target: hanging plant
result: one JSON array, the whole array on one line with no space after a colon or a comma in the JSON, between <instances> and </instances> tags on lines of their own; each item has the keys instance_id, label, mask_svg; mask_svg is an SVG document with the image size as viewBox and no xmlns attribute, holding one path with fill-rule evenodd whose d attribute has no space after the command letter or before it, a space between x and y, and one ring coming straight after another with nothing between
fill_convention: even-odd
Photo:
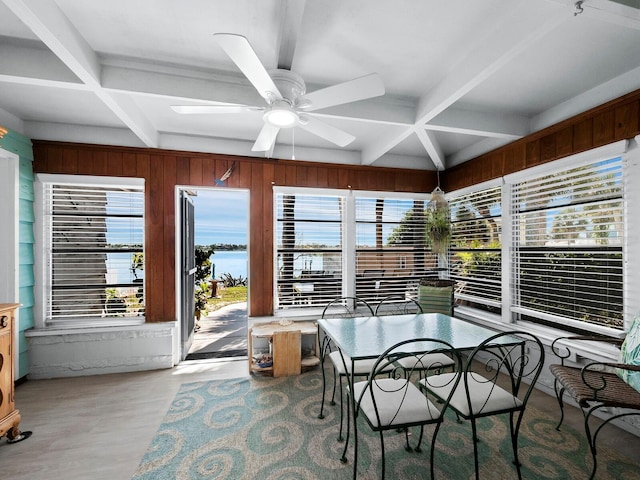
<instances>
[{"instance_id":1,"label":"hanging plant","mask_svg":"<svg viewBox=\"0 0 640 480\"><path fill-rule=\"evenodd\" d=\"M431 199L427 204L425 212L425 220L426 226L425 233L433 252L439 254L445 253L449 245L451 234L450 209L448 202L444 197L444 193L438 186L432 193Z\"/></svg>"}]
</instances>

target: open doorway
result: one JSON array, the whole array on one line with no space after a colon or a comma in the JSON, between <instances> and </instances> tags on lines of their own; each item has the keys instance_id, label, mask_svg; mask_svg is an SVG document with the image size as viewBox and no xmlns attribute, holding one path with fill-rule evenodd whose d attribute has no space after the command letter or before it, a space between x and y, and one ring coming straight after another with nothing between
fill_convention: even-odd
<instances>
[{"instance_id":1,"label":"open doorway","mask_svg":"<svg viewBox=\"0 0 640 480\"><path fill-rule=\"evenodd\" d=\"M187 193L193 205L193 239L187 239L182 242L188 250L188 243L193 242L193 250L195 274L192 278L182 276L182 282L195 282L193 292L184 295L194 295L194 323L184 335L192 337L188 343L183 343L184 353L183 358L190 360L247 356L248 268L248 226L249 192L244 190L221 188L182 188L179 194ZM183 327L189 323L189 314L184 314L182 321ZM184 284L179 291L188 292Z\"/></svg>"}]
</instances>

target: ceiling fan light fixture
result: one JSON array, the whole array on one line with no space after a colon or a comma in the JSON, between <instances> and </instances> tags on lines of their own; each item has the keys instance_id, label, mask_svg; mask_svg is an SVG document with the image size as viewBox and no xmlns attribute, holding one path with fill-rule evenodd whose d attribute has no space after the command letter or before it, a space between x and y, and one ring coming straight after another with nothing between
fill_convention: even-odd
<instances>
[{"instance_id":1,"label":"ceiling fan light fixture","mask_svg":"<svg viewBox=\"0 0 640 480\"><path fill-rule=\"evenodd\" d=\"M277 101L269 108L265 112L263 116L264 121L275 127L282 128L291 128L299 123L299 119L298 115L292 107L287 102L281 101Z\"/></svg>"}]
</instances>

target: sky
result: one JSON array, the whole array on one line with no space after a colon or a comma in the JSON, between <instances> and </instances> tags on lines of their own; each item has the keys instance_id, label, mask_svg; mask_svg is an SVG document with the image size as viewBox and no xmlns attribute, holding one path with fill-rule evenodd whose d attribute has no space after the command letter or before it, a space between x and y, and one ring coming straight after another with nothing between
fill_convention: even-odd
<instances>
[{"instance_id":1,"label":"sky","mask_svg":"<svg viewBox=\"0 0 640 480\"><path fill-rule=\"evenodd\" d=\"M231 190L222 187L207 189L197 189L197 196L192 197L195 209L195 245L207 245L220 243L247 245L249 197L249 191Z\"/></svg>"}]
</instances>

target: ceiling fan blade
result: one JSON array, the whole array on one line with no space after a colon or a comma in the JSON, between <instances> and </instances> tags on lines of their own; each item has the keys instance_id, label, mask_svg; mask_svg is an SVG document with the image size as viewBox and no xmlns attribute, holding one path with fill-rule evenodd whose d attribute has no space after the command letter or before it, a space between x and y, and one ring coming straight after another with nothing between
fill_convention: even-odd
<instances>
[{"instance_id":1,"label":"ceiling fan blade","mask_svg":"<svg viewBox=\"0 0 640 480\"><path fill-rule=\"evenodd\" d=\"M385 90L381 77L378 74L374 73L365 76L312 92L304 96L304 100L310 101L311 105L307 107L302 107L306 111L312 111L337 105L347 103L383 95Z\"/></svg>"},{"instance_id":2,"label":"ceiling fan blade","mask_svg":"<svg viewBox=\"0 0 640 480\"><path fill-rule=\"evenodd\" d=\"M261 96L267 101L271 100L270 96L280 100L282 99L282 95L256 54L248 40L243 36L235 34L222 33L214 34L215 38L225 52L253 85Z\"/></svg>"},{"instance_id":3,"label":"ceiling fan blade","mask_svg":"<svg viewBox=\"0 0 640 480\"><path fill-rule=\"evenodd\" d=\"M250 106L236 105L234 106L228 105L174 105L170 108L179 114L208 114L231 113L242 113L250 111L258 111L263 110L263 108Z\"/></svg>"},{"instance_id":4,"label":"ceiling fan blade","mask_svg":"<svg viewBox=\"0 0 640 480\"><path fill-rule=\"evenodd\" d=\"M343 148L354 140L356 138L350 134L317 119L309 116L306 122L300 124L300 127Z\"/></svg>"},{"instance_id":5,"label":"ceiling fan blade","mask_svg":"<svg viewBox=\"0 0 640 480\"><path fill-rule=\"evenodd\" d=\"M265 122L252 148L252 151L269 151L274 143L279 132L280 128L276 127Z\"/></svg>"}]
</instances>

